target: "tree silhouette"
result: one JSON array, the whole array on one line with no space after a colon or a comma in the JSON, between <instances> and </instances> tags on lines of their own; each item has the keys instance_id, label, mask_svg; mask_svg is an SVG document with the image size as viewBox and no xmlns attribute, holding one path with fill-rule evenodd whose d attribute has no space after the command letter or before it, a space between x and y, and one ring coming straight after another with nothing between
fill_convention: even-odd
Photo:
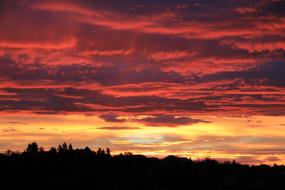
<instances>
[{"instance_id":1,"label":"tree silhouette","mask_svg":"<svg viewBox=\"0 0 285 190\"><path fill-rule=\"evenodd\" d=\"M58 146L58 152L60 153L64 153L68 151L68 147L66 143L64 142L63 144Z\"/></svg>"},{"instance_id":2,"label":"tree silhouette","mask_svg":"<svg viewBox=\"0 0 285 190\"><path fill-rule=\"evenodd\" d=\"M104 154L104 151L100 148L98 148L97 153L98 156L100 156Z\"/></svg>"},{"instance_id":3,"label":"tree silhouette","mask_svg":"<svg viewBox=\"0 0 285 190\"><path fill-rule=\"evenodd\" d=\"M38 153L39 152L39 148L36 142L31 142L33 143L28 144L26 150L27 153Z\"/></svg>"},{"instance_id":4,"label":"tree silhouette","mask_svg":"<svg viewBox=\"0 0 285 190\"><path fill-rule=\"evenodd\" d=\"M109 148L106 149L106 153L109 157L111 154L111 152Z\"/></svg>"},{"instance_id":5,"label":"tree silhouette","mask_svg":"<svg viewBox=\"0 0 285 190\"><path fill-rule=\"evenodd\" d=\"M0 177L2 186L7 185L11 186L20 185L21 189L34 186L39 187L47 186L51 189L55 187L63 187L66 189L72 189L76 188L81 189L102 189L111 190L115 189L132 190L144 190L148 189L153 190L193 189L204 190L212 189L227 190L250 190L254 189L267 190L281 190L285 189L285 165L280 165L269 166L267 165L243 165L233 161L221 163L209 158L201 160L193 160L186 158L182 158L175 156L168 156L162 159L155 158L151 158L141 155L137 155L127 152L123 154L111 156L111 152L109 148L105 150L99 147L97 151L92 151L89 147L73 149L72 145L64 143L58 146L58 149L53 147L48 151L40 150L36 142L29 144L23 153L17 153L9 150L6 154L0 154Z\"/></svg>"},{"instance_id":6,"label":"tree silhouette","mask_svg":"<svg viewBox=\"0 0 285 190\"><path fill-rule=\"evenodd\" d=\"M49 153L55 153L53 154L57 153L57 151L55 147L51 147L49 151Z\"/></svg>"},{"instance_id":7,"label":"tree silhouette","mask_svg":"<svg viewBox=\"0 0 285 190\"><path fill-rule=\"evenodd\" d=\"M68 151L73 151L73 147L72 144L69 144L68 149Z\"/></svg>"},{"instance_id":8,"label":"tree silhouette","mask_svg":"<svg viewBox=\"0 0 285 190\"><path fill-rule=\"evenodd\" d=\"M68 147L66 143L65 142L62 144L62 148L63 152L67 152L68 151Z\"/></svg>"}]
</instances>

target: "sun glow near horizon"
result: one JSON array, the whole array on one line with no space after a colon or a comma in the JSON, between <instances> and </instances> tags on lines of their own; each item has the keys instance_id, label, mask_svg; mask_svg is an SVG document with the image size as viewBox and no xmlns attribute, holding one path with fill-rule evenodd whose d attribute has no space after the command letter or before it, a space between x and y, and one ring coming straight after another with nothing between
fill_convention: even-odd
<instances>
[{"instance_id":1,"label":"sun glow near horizon","mask_svg":"<svg viewBox=\"0 0 285 190\"><path fill-rule=\"evenodd\" d=\"M227 117L203 116L204 120L211 120L212 122L189 125L183 125L178 127L158 126L147 126L128 119L123 128L120 125L106 122L99 117L95 116L71 114L72 115L38 115L30 114L18 116L10 115L0 117L2 133L0 137L1 142L10 142L10 145L1 146L2 152L8 149L22 151L25 149L26 144L35 141L47 149L50 147L66 142L71 143L77 148L88 146L95 150L100 147L110 147L114 155L125 152L131 152L135 154L143 154L147 156L155 156L161 158L169 155L173 155L197 159L202 159L208 157L220 160L241 160L245 163L254 163L259 159L261 163L265 163L272 164L276 162L273 157L279 158L284 156L282 154L267 152L268 156L264 153L260 155L259 149L263 149L264 152L275 149L284 143L284 128L279 124L282 120L282 117L259 116L247 118L249 121L245 122L243 118L231 117ZM265 159L272 156L272 160ZM266 126L271 126L270 131ZM281 159L278 163L284 163ZM136 118L145 118L143 116ZM245 158L248 158L248 162Z\"/></svg>"}]
</instances>

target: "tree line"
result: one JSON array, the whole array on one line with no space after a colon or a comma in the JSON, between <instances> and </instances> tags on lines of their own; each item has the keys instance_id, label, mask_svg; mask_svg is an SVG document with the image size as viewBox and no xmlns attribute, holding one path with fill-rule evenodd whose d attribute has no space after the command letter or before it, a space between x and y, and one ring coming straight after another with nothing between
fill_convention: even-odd
<instances>
[{"instance_id":1,"label":"tree line","mask_svg":"<svg viewBox=\"0 0 285 190\"><path fill-rule=\"evenodd\" d=\"M99 148L95 151L87 147L81 149L75 148L70 144L64 143L55 147L45 150L35 142L28 144L24 152L18 152L8 151L0 155L0 186L12 188L34 188L41 189L45 188L54 189L58 188L71 189L103 189L111 190L115 189L162 190L178 189L201 190L207 189L222 190L250 190L254 189L263 190L281 190L285 189L285 167L281 165L267 166L269 165L259 165L251 166L238 163L234 161L221 163L212 159L195 160L173 156L168 156L162 159L148 157L141 155L135 155L129 152L117 155L112 155L109 148L105 149Z\"/></svg>"},{"instance_id":2,"label":"tree line","mask_svg":"<svg viewBox=\"0 0 285 190\"><path fill-rule=\"evenodd\" d=\"M45 151L43 147L39 147L37 143L36 142L32 142L27 145L27 147L23 153L30 154L42 153L46 152L53 153L61 153L82 152L86 152L97 155L105 155L110 156L110 149L108 148L105 150L100 148L99 147L97 151L93 151L88 147L83 148L85 149L73 149L73 148L72 144L69 144L65 143L59 144L57 148L53 147L52 147L47 151Z\"/></svg>"}]
</instances>

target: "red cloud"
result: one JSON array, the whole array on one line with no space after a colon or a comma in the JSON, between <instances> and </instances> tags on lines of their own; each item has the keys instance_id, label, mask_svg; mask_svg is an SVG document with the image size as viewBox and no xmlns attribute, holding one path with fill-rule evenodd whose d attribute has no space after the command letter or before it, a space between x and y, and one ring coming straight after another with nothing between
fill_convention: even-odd
<instances>
[{"instance_id":1,"label":"red cloud","mask_svg":"<svg viewBox=\"0 0 285 190\"><path fill-rule=\"evenodd\" d=\"M101 51L99 50L87 50L81 53L84 56L117 56L122 55L124 56L132 54L134 51L134 49L130 49L128 50L108 50L110 51L104 50L106 51L102 50Z\"/></svg>"},{"instance_id":2,"label":"red cloud","mask_svg":"<svg viewBox=\"0 0 285 190\"><path fill-rule=\"evenodd\" d=\"M50 11L59 12L63 12L76 13L85 15L90 16L99 16L101 15L97 12L99 11L95 11L87 7L79 6L81 5L69 2L62 2L48 1L44 1L46 2L41 2L33 4L32 7L35 9Z\"/></svg>"},{"instance_id":3,"label":"red cloud","mask_svg":"<svg viewBox=\"0 0 285 190\"><path fill-rule=\"evenodd\" d=\"M77 40L74 38L69 38L71 39L67 39L67 40L54 43L48 42L20 42L4 41L0 41L0 48L4 48L9 49L9 48L24 49L37 49L54 50L58 50L62 49L73 48L76 44Z\"/></svg>"},{"instance_id":4,"label":"red cloud","mask_svg":"<svg viewBox=\"0 0 285 190\"><path fill-rule=\"evenodd\" d=\"M234 10L237 12L241 14L247 14L256 13L257 11L257 9L252 7L238 7Z\"/></svg>"},{"instance_id":5,"label":"red cloud","mask_svg":"<svg viewBox=\"0 0 285 190\"><path fill-rule=\"evenodd\" d=\"M253 36L257 35L263 32L252 28L254 30L248 30L247 27L242 27L234 28L228 25L236 22L236 26L240 25L244 22L239 19L235 20L231 20L230 23L225 21L218 23L204 23L190 20L178 23L173 24L169 24L169 19L174 21L180 19L178 14L174 13L164 13L152 15L140 16L129 17L128 15L119 14L115 12L109 11L105 11L94 9L90 9L77 4L72 3L52 2L47 2L34 5L33 8L42 10L63 12L81 14L71 16L71 18L77 21L94 25L102 26L110 28L114 30L129 30L138 32L153 33L172 35L178 35L183 36L190 39L195 38L215 39L216 38L239 36Z\"/></svg>"},{"instance_id":6,"label":"red cloud","mask_svg":"<svg viewBox=\"0 0 285 190\"><path fill-rule=\"evenodd\" d=\"M26 95L32 89L37 89L32 94L56 102L60 100L68 103L63 111L68 112L78 111L93 113L103 111L125 112L129 114L157 112L167 115L174 112L187 113L191 110L197 114L208 113L220 114L223 109L237 113L241 111L262 112L270 99L270 95L276 99L275 104L282 101L281 94L275 95L271 90L282 85L282 76L275 77L267 73L259 73L251 71L261 64L278 60L282 60L282 52L285 51L283 39L284 19L273 15L250 14L255 11L248 6L221 10L215 7L216 12L206 6L201 5L197 11L195 6L173 6L180 9L160 7L154 7L150 4L143 5L149 10L135 10L109 5L96 6L92 3L67 1L43 1L30 5L19 4L20 10L12 6L1 12L0 51L1 64L0 66L1 88L13 87L18 90L19 97L23 97L23 102L17 102L13 110L28 109L24 107ZM60 108L47 105L43 102L33 102L36 108L40 107L55 112ZM259 97L248 89L254 89L269 96ZM245 102L241 108L231 102L236 100ZM54 89L43 97L41 95L44 88ZM246 107L246 103L250 103L258 109L253 111L253 108ZM219 16L222 11L228 16ZM260 88L268 85L271 89ZM63 93L59 93L57 89L62 89ZM253 88L252 84L259 86ZM9 98L6 93L5 100ZM21 22L17 21L21 16ZM11 96L11 100L16 98Z\"/></svg>"},{"instance_id":7,"label":"red cloud","mask_svg":"<svg viewBox=\"0 0 285 190\"><path fill-rule=\"evenodd\" d=\"M240 49L244 49L250 52L251 53L256 52L273 51L281 50L285 51L285 41L269 42L254 42L246 41L242 42L236 41L237 42L232 42L230 43L231 47Z\"/></svg>"},{"instance_id":8,"label":"red cloud","mask_svg":"<svg viewBox=\"0 0 285 190\"><path fill-rule=\"evenodd\" d=\"M195 56L198 53L193 52L183 51L177 51L167 52L159 51L161 52L156 52L149 55L150 58L154 60L160 61L167 60L180 59L182 58Z\"/></svg>"}]
</instances>

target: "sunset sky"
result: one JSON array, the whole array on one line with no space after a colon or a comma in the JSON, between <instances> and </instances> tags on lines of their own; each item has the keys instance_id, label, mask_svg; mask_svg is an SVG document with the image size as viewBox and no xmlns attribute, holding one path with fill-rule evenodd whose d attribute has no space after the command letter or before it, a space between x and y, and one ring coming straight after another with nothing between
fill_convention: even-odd
<instances>
[{"instance_id":1,"label":"sunset sky","mask_svg":"<svg viewBox=\"0 0 285 190\"><path fill-rule=\"evenodd\" d=\"M285 163L285 1L277 0L110 0L70 0L66 1L10 0L0 0L0 152L8 149L22 151L29 142L35 141L47 149L63 142L71 143L76 147L88 146L93 149L109 147L113 153L129 151L150 156L164 157L169 154L190 157L194 159L209 157L221 160L235 160L244 163L256 164L265 163Z\"/></svg>"}]
</instances>

